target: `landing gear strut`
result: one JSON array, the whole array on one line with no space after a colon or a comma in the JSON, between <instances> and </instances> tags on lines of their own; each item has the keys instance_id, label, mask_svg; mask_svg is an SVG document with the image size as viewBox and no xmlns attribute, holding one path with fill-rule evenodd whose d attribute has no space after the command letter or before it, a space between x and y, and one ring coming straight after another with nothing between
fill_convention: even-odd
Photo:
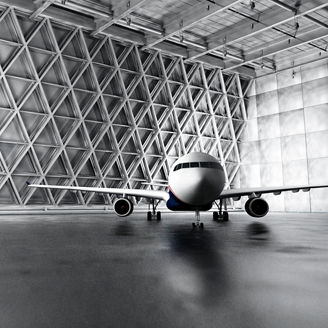
<instances>
[{"instance_id":1,"label":"landing gear strut","mask_svg":"<svg viewBox=\"0 0 328 328\"><path fill-rule=\"evenodd\" d=\"M225 222L229 221L229 215L227 211L225 210L227 209L226 202L225 200L220 199L220 202L218 206L219 212L215 211L214 213L213 211L213 220L215 221L219 221L219 219L223 219L221 220ZM222 211L223 201L224 203L224 205L225 211Z\"/></svg>"},{"instance_id":2,"label":"landing gear strut","mask_svg":"<svg viewBox=\"0 0 328 328\"><path fill-rule=\"evenodd\" d=\"M153 199L151 203L152 207L152 211L150 211L150 203L149 206L149 211L147 213L147 220L150 221L153 219L157 219L155 220L159 221L161 220L161 213L160 211L156 211L157 207L160 202L159 200L155 205L155 201Z\"/></svg>"},{"instance_id":3,"label":"landing gear strut","mask_svg":"<svg viewBox=\"0 0 328 328\"><path fill-rule=\"evenodd\" d=\"M198 228L202 230L204 229L204 225L201 221L200 223L200 215L199 211L194 212L196 213L196 222L193 222L192 225L193 229Z\"/></svg>"}]
</instances>

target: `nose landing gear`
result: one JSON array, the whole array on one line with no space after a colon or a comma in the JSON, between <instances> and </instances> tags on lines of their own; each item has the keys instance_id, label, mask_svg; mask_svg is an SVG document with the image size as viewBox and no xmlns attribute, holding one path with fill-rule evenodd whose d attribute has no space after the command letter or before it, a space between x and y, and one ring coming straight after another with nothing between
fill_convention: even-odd
<instances>
[{"instance_id":1,"label":"nose landing gear","mask_svg":"<svg viewBox=\"0 0 328 328\"><path fill-rule=\"evenodd\" d=\"M200 222L200 215L199 211L197 211L195 212L196 216L196 222L193 222L192 224L192 228L194 229L198 228L198 229L202 230L204 229L204 225L203 222Z\"/></svg>"}]
</instances>

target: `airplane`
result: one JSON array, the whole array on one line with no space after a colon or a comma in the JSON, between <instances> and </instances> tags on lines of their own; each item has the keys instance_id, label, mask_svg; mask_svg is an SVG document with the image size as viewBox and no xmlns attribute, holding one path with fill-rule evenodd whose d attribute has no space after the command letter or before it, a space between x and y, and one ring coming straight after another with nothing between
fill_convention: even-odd
<instances>
[{"instance_id":1,"label":"airplane","mask_svg":"<svg viewBox=\"0 0 328 328\"><path fill-rule=\"evenodd\" d=\"M31 184L27 182L28 186L34 188L41 188L67 190L74 191L94 192L123 195L116 199L113 205L115 213L120 217L125 217L130 215L134 209L132 201L127 196L134 196L148 199L152 205L152 211L147 211L147 219L150 220L154 219L161 220L161 212L157 211L157 207L161 201L165 201L168 209L174 211L194 211L196 214L196 222L191 223L193 227L203 229L204 225L200 220L200 212L210 210L215 203L218 207L218 211L213 211L213 220L217 221L221 218L224 222L229 220L229 215L226 209L226 199L231 198L238 200L243 196L249 196L245 204L245 210L247 214L253 217L258 218L264 217L269 211L269 205L261 196L266 193L272 193L278 196L282 192L288 191L297 192L301 190L306 192L313 188L321 188L328 187L328 184L316 185L307 185L272 187L267 187L236 189L224 189L225 183L225 176L223 168L218 159L208 154L200 152L192 152L181 157L174 163L170 171L168 179L168 185L169 191L157 190L114 188L89 187L71 186L47 185ZM221 210L224 205L224 211ZM216 201L220 201L218 205Z\"/></svg>"}]
</instances>

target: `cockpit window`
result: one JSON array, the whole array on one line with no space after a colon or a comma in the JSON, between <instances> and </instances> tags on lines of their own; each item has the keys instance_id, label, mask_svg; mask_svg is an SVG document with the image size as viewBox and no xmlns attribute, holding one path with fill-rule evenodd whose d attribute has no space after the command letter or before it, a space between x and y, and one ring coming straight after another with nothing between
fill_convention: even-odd
<instances>
[{"instance_id":1,"label":"cockpit window","mask_svg":"<svg viewBox=\"0 0 328 328\"><path fill-rule=\"evenodd\" d=\"M200 162L200 167L208 168L212 168L219 169L221 168L220 164L215 162Z\"/></svg>"},{"instance_id":2,"label":"cockpit window","mask_svg":"<svg viewBox=\"0 0 328 328\"><path fill-rule=\"evenodd\" d=\"M197 167L208 168L218 169L222 170L222 168L220 164L216 162L191 162L189 163L184 163L178 164L174 167L173 171L175 171L186 168L193 168Z\"/></svg>"},{"instance_id":3,"label":"cockpit window","mask_svg":"<svg viewBox=\"0 0 328 328\"><path fill-rule=\"evenodd\" d=\"M219 163L212 162L201 162L200 165L201 167L212 168L218 168L221 167L217 164Z\"/></svg>"},{"instance_id":4,"label":"cockpit window","mask_svg":"<svg viewBox=\"0 0 328 328\"><path fill-rule=\"evenodd\" d=\"M181 168L181 164L179 164L175 166L174 171L176 171L180 169Z\"/></svg>"}]
</instances>

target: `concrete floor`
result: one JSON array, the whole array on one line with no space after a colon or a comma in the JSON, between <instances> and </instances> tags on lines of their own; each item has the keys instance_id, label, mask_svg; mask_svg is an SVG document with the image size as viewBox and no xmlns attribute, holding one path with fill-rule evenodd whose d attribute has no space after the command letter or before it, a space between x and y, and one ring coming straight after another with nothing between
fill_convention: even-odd
<instances>
[{"instance_id":1,"label":"concrete floor","mask_svg":"<svg viewBox=\"0 0 328 328\"><path fill-rule=\"evenodd\" d=\"M328 320L328 219L327 215L289 214L271 214L257 223L242 213L232 214L230 223L216 223L212 221L209 213L203 215L206 229L202 232L191 232L192 214L163 213L163 222L147 222L142 214L134 214L126 219L119 219L112 215L77 215L3 216L0 220L0 327L9 328L67 327L71 328L96 327L251 327L326 328Z\"/></svg>"}]
</instances>

